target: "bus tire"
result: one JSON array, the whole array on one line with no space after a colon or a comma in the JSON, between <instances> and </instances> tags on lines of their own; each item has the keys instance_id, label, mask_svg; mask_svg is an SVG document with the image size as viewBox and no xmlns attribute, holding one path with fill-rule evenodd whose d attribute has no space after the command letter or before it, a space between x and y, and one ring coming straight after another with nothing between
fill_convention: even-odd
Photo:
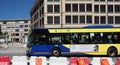
<instances>
[{"instance_id":1,"label":"bus tire","mask_svg":"<svg viewBox=\"0 0 120 65\"><path fill-rule=\"evenodd\" d=\"M116 57L117 55L117 49L114 47L110 47L107 52L107 55L110 57Z\"/></svg>"},{"instance_id":2,"label":"bus tire","mask_svg":"<svg viewBox=\"0 0 120 65\"><path fill-rule=\"evenodd\" d=\"M55 56L60 56L61 54L61 52L59 48L53 48L51 52L52 55Z\"/></svg>"}]
</instances>

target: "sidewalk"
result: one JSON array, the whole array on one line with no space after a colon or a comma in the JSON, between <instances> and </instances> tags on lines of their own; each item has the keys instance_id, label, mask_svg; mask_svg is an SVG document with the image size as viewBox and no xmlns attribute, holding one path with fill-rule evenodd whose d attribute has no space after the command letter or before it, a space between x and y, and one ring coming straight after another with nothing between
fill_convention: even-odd
<instances>
[{"instance_id":1,"label":"sidewalk","mask_svg":"<svg viewBox=\"0 0 120 65\"><path fill-rule=\"evenodd\" d=\"M22 47L26 48L26 44L16 43L8 43L8 46L6 43L2 43L1 45L0 43L0 50L5 50L11 47Z\"/></svg>"},{"instance_id":2,"label":"sidewalk","mask_svg":"<svg viewBox=\"0 0 120 65\"><path fill-rule=\"evenodd\" d=\"M5 49L3 50L10 48L8 47L10 46L5 43L1 43L0 46L0 50Z\"/></svg>"},{"instance_id":3,"label":"sidewalk","mask_svg":"<svg viewBox=\"0 0 120 65\"><path fill-rule=\"evenodd\" d=\"M25 53L26 51L26 50L23 46L23 44L17 43L9 43L8 45L6 44L1 44L0 47L1 45L0 52L1 53Z\"/></svg>"}]
</instances>

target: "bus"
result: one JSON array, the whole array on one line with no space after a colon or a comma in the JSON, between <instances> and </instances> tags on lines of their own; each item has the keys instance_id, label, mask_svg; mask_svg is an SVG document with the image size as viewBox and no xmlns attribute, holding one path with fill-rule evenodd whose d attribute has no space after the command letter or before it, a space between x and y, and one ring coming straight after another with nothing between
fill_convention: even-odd
<instances>
[{"instance_id":1,"label":"bus","mask_svg":"<svg viewBox=\"0 0 120 65\"><path fill-rule=\"evenodd\" d=\"M118 27L110 27L102 28L104 27L98 28L100 27L93 28L95 27L90 28L84 27L86 28L56 28L52 29L42 28L36 28L32 29L29 35L29 37L27 47L27 55L32 56L69 56L92 55L106 55L112 57L118 56L120 53L120 28Z\"/></svg>"}]
</instances>

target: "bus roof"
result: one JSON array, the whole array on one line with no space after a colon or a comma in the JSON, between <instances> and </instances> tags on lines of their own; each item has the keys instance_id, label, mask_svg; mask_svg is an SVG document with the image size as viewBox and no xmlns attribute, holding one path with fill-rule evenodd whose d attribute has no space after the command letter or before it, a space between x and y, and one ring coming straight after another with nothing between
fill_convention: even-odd
<instances>
[{"instance_id":1,"label":"bus roof","mask_svg":"<svg viewBox=\"0 0 120 65\"><path fill-rule=\"evenodd\" d=\"M50 29L44 28L46 29L41 28L43 29L39 28L33 29L35 31L40 31L41 33L45 33L45 32L48 33L81 33L79 32L83 33L96 32L120 32L120 28L58 28ZM44 31L44 32L43 32L43 31Z\"/></svg>"},{"instance_id":2,"label":"bus roof","mask_svg":"<svg viewBox=\"0 0 120 65\"><path fill-rule=\"evenodd\" d=\"M115 28L111 25L95 25L91 26L86 26L82 28Z\"/></svg>"}]
</instances>

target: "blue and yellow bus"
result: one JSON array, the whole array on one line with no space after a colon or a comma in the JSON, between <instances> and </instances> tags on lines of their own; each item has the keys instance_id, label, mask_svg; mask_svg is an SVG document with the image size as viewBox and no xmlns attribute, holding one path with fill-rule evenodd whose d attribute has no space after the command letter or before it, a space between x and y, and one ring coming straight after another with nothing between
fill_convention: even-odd
<instances>
[{"instance_id":1,"label":"blue and yellow bus","mask_svg":"<svg viewBox=\"0 0 120 65\"><path fill-rule=\"evenodd\" d=\"M75 55L73 56L80 55L107 55L112 57L116 56L120 54L120 28L112 27L108 28L110 27L103 28L102 26L101 28L99 27L93 28L95 27L90 28L86 28L87 27L83 28L72 28L74 29L70 28L54 29L38 28L32 29L29 36L27 48L27 55L34 56L38 56L42 55L47 56L70 56Z\"/></svg>"}]
</instances>

